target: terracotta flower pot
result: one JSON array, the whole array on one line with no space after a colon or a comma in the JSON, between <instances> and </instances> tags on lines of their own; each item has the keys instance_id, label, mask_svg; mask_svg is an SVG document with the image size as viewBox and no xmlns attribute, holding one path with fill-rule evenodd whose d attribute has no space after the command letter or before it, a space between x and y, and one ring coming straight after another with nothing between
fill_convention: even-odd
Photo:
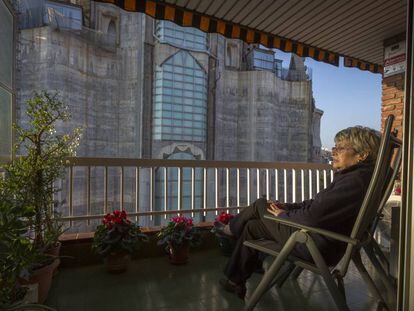
<instances>
[{"instance_id":1,"label":"terracotta flower pot","mask_svg":"<svg viewBox=\"0 0 414 311\"><path fill-rule=\"evenodd\" d=\"M45 253L46 254L56 257L59 257L60 254L61 244L62 243L58 242L54 246L46 250Z\"/></svg>"},{"instance_id":2,"label":"terracotta flower pot","mask_svg":"<svg viewBox=\"0 0 414 311\"><path fill-rule=\"evenodd\" d=\"M131 259L130 255L126 253L110 253L104 260L105 265L107 272L115 274L123 273L127 270L129 263Z\"/></svg>"},{"instance_id":3,"label":"terracotta flower pot","mask_svg":"<svg viewBox=\"0 0 414 311\"><path fill-rule=\"evenodd\" d=\"M38 283L38 303L43 304L47 298L52 282L53 272L57 267L61 261L59 259L55 259L52 263L48 265L35 270L29 279L28 284L34 284Z\"/></svg>"},{"instance_id":4,"label":"terracotta flower pot","mask_svg":"<svg viewBox=\"0 0 414 311\"><path fill-rule=\"evenodd\" d=\"M218 240L219 244L219 247L221 251L224 256L231 256L235 246L235 240L229 237L217 234L216 236Z\"/></svg>"},{"instance_id":5,"label":"terracotta flower pot","mask_svg":"<svg viewBox=\"0 0 414 311\"><path fill-rule=\"evenodd\" d=\"M185 264L188 262L189 254L189 244L187 243L181 244L183 245L173 247L170 243L169 248L169 257L170 263L177 265L180 265Z\"/></svg>"},{"instance_id":6,"label":"terracotta flower pot","mask_svg":"<svg viewBox=\"0 0 414 311\"><path fill-rule=\"evenodd\" d=\"M56 258L57 260L60 255L61 243L62 242L57 242L54 247L52 247L45 251L45 254L49 255ZM58 270L58 265L53 272L53 276L55 276L57 274ZM60 265L60 261L59 259L59 263Z\"/></svg>"}]
</instances>

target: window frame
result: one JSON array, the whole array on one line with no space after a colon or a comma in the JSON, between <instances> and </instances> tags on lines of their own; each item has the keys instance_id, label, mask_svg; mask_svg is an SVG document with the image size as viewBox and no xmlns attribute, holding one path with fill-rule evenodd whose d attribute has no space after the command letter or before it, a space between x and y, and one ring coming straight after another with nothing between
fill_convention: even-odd
<instances>
[{"instance_id":1,"label":"window frame","mask_svg":"<svg viewBox=\"0 0 414 311\"><path fill-rule=\"evenodd\" d=\"M158 114L153 120L160 118L163 120L170 120L171 125L166 127L166 122L161 121L161 138L157 135L153 135L153 139L158 140L190 141L204 143L207 141L207 117L208 75L190 52L185 50L181 50L171 56L161 65L157 65L155 72L154 98L153 111ZM184 121L190 121L193 125L189 128L184 125ZM190 77L193 82L184 82L184 77ZM152 126L154 130L160 125L153 123ZM181 128L181 130L174 130L175 126ZM177 82L183 87L177 88ZM191 68L191 74L188 72L189 68ZM173 75L167 77L167 73ZM192 133L187 132L190 128ZM176 80L183 80L183 83ZM183 69L177 71L177 68ZM162 115L158 116L160 111ZM177 97L180 100L176 101Z\"/></svg>"},{"instance_id":2,"label":"window frame","mask_svg":"<svg viewBox=\"0 0 414 311\"><path fill-rule=\"evenodd\" d=\"M0 155L0 164L9 162L15 158L15 152L13 147L15 144L15 130L13 126L16 122L16 60L17 38L17 16L11 5L8 1L4 0L0 0L5 6L9 11L12 17L13 28L12 41L12 71L11 88L0 81L0 87L11 94L11 121L10 128L11 126L10 136L10 149L9 156Z\"/></svg>"}]
</instances>

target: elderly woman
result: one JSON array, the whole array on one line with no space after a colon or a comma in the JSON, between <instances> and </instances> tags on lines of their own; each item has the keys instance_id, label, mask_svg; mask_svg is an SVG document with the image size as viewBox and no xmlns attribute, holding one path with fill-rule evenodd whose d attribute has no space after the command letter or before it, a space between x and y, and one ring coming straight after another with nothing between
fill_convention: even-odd
<instances>
[{"instance_id":1,"label":"elderly woman","mask_svg":"<svg viewBox=\"0 0 414 311\"><path fill-rule=\"evenodd\" d=\"M372 129L357 126L345 129L337 133L335 137L335 145L332 149L334 176L332 183L325 189L319 192L314 199L304 201L300 203L285 203L273 202L260 199L244 209L230 221L229 225L221 228L223 234L232 236L238 241L225 269L226 279L221 279L220 283L225 290L235 293L243 300L246 292L245 282L255 270L259 261L258 252L243 245L244 241L264 238L275 241L282 247L295 229L264 218L264 215L269 214L296 222L301 224L325 229L345 235L349 235L352 229L369 184L373 171L380 143L380 134ZM335 265L345 253L346 244L326 238L320 235L314 234L314 239L319 249L327 262ZM304 244L297 244L292 255L308 260L312 259Z\"/></svg>"}]
</instances>

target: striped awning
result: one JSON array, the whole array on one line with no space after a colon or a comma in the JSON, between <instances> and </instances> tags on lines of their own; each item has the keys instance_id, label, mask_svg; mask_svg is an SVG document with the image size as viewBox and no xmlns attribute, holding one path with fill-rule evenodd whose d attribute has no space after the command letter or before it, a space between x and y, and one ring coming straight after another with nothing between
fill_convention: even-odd
<instances>
[{"instance_id":1,"label":"striped awning","mask_svg":"<svg viewBox=\"0 0 414 311\"><path fill-rule=\"evenodd\" d=\"M97 0L98 2L111 3L116 5L127 11L144 13L156 19L163 20L168 20L185 27L194 27L209 33L217 33L232 39L240 39L249 44L254 43L286 52L291 52L303 57L309 57L315 60L338 66L340 56L344 57L344 66L357 68L375 73L382 73L383 53L383 41L388 38L404 31L405 19L405 5L403 0L372 0L358 1L322 0L252 0L167 0L163 1L143 0Z\"/></svg>"}]
</instances>

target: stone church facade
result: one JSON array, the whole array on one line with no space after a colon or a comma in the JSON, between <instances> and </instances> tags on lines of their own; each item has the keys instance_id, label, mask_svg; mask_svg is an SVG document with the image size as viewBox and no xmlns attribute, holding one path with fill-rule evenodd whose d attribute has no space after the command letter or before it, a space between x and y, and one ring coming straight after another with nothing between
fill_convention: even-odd
<instances>
[{"instance_id":1,"label":"stone church facade","mask_svg":"<svg viewBox=\"0 0 414 311\"><path fill-rule=\"evenodd\" d=\"M71 110L73 118L70 124L61 127L61 131L80 126L85 129L77 157L92 157L188 159L210 160L321 162L320 122L323 112L315 107L312 91L312 76L301 58L293 56L286 70L275 57L274 52L212 34L208 35L196 30L187 30L168 22L158 22L147 16L123 11L116 7L87 0L77 0L61 2L44 0L16 0L15 5L20 12L17 64L17 122L24 123L24 102L37 90L58 91ZM103 186L98 172L93 186L98 195ZM113 208L119 198L119 191L112 189ZM118 173L113 172L113 189L118 189ZM79 186L85 178L75 172ZM149 198L143 195L141 199L145 206ZM79 199L74 206L80 206L86 202ZM149 179L143 176L142 183Z\"/></svg>"}]
</instances>

